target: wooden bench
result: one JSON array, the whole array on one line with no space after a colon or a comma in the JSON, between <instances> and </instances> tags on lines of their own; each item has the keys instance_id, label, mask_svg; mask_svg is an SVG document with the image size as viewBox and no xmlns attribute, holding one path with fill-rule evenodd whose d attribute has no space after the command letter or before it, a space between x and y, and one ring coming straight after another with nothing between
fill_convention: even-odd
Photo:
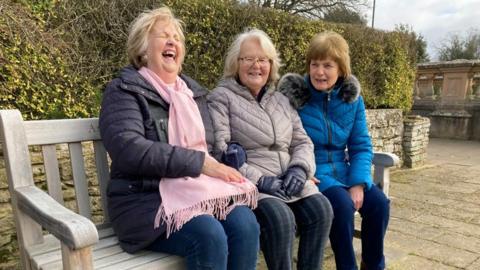
<instances>
[{"instance_id":1,"label":"wooden bench","mask_svg":"<svg viewBox=\"0 0 480 270\"><path fill-rule=\"evenodd\" d=\"M102 144L98 127L98 119L45 120L33 121L23 121L19 110L0 110L0 128L9 188L19 247L22 269L185 269L184 260L180 257L167 254L145 251L130 255L122 250L110 225L106 209L106 188L109 177L107 154ZM81 142L93 141L96 171L101 197L101 205L104 215L104 223L95 225L91 220L91 207ZM68 144L78 213L73 212L64 206L56 148L56 144ZM43 155L48 193L34 185L29 149L33 145L40 145ZM49 233L44 235L42 228Z\"/></svg>"},{"instance_id":2,"label":"wooden bench","mask_svg":"<svg viewBox=\"0 0 480 270\"><path fill-rule=\"evenodd\" d=\"M185 264L181 257L160 253L145 251L130 255L122 250L110 225L106 209L106 187L109 180L109 171L107 154L102 144L98 127L98 119L43 120L23 121L19 110L0 110L0 128L9 188L17 235L22 267L26 269L185 269ZM104 217L104 223L95 225L91 220L91 207L85 168L85 164L81 142L93 142L95 164L101 199L101 205ZM56 148L56 144L68 144L78 213L73 212L64 206ZM399 162L395 155L384 153L375 153L374 179L388 196L389 167L394 166ZM43 155L48 193L34 185L29 149L33 145L40 145ZM44 235L42 228L48 232Z\"/></svg>"}]
</instances>

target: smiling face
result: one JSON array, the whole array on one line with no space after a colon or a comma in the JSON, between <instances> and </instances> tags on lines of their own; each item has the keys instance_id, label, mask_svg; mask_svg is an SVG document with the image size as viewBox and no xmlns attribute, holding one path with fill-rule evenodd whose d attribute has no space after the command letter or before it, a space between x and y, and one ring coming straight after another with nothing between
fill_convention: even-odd
<instances>
[{"instance_id":1,"label":"smiling face","mask_svg":"<svg viewBox=\"0 0 480 270\"><path fill-rule=\"evenodd\" d=\"M239 68L238 72L239 78L242 84L248 88L254 96L257 96L260 91L266 84L270 74L271 64L262 48L261 47L259 41L252 39L248 39L242 43L239 56ZM251 63L251 59L253 59L253 63Z\"/></svg>"},{"instance_id":2,"label":"smiling face","mask_svg":"<svg viewBox=\"0 0 480 270\"><path fill-rule=\"evenodd\" d=\"M331 89L335 84L341 73L338 65L332 58L328 57L323 60L318 60L320 59L310 61L309 70L310 79L311 83L316 90L323 91L327 91Z\"/></svg>"},{"instance_id":3,"label":"smiling face","mask_svg":"<svg viewBox=\"0 0 480 270\"><path fill-rule=\"evenodd\" d=\"M153 71L166 83L174 83L178 74L180 71L184 55L184 48L179 34L172 23L160 21L157 21L152 28L149 34L148 41L148 47L146 53L147 67Z\"/></svg>"}]
</instances>

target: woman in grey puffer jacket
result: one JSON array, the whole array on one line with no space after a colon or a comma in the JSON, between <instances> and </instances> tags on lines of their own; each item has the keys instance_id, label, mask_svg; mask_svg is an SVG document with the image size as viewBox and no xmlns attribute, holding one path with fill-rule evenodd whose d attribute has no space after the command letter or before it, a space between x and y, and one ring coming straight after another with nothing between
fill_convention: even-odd
<instances>
[{"instance_id":1,"label":"woman in grey puffer jacket","mask_svg":"<svg viewBox=\"0 0 480 270\"><path fill-rule=\"evenodd\" d=\"M226 151L230 143L238 143L243 146L247 156L247 161L239 170L247 178L257 185L260 194L258 208L254 211L261 228L261 246L269 269L292 269L292 249L296 227L299 231L300 241L297 269L321 269L325 244L327 240L333 216L331 207L327 199L319 192L312 179L315 168L313 145L302 126L299 116L286 97L275 91L274 83L278 78L278 72L280 61L274 46L269 37L262 31L254 29L239 35L230 47L225 64L224 77L207 99L214 126L215 144L214 150L219 156Z\"/></svg>"}]
</instances>

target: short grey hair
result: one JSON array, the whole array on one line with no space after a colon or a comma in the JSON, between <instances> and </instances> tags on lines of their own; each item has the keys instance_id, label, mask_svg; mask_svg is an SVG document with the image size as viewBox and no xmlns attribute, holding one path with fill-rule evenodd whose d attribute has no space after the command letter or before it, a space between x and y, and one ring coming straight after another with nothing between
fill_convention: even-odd
<instances>
[{"instance_id":1,"label":"short grey hair","mask_svg":"<svg viewBox=\"0 0 480 270\"><path fill-rule=\"evenodd\" d=\"M273 43L268 35L263 31L258 29L252 28L254 29L249 29L242 33L237 35L235 39L230 46L226 56L223 77L226 78L237 78L239 69L239 58L240 54L241 46L245 41L250 40L255 40L259 42L262 49L271 62L271 67L269 77L266 83L275 83L279 78L279 70L281 66L281 60Z\"/></svg>"},{"instance_id":2,"label":"short grey hair","mask_svg":"<svg viewBox=\"0 0 480 270\"><path fill-rule=\"evenodd\" d=\"M127 43L127 52L130 63L134 65L138 69L146 65L146 59L145 57L148 46L148 38L151 30L157 21L172 23L180 38L183 51L183 57L185 54L185 37L183 32L182 21L174 17L172 11L167 7L163 7L152 10L147 10L140 14L132 23L130 27ZM181 63L183 63L183 59L181 59Z\"/></svg>"}]
</instances>

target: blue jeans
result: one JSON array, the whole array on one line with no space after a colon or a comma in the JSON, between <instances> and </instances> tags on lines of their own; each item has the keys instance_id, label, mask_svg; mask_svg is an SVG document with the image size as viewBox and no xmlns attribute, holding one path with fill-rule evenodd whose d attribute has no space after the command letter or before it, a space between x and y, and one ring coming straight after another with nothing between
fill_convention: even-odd
<instances>
[{"instance_id":1,"label":"blue jeans","mask_svg":"<svg viewBox=\"0 0 480 270\"><path fill-rule=\"evenodd\" d=\"M148 249L160 252L164 252L185 257L188 269L207 269L252 270L256 268L256 264L259 248L259 226L253 213L248 207L243 206L239 206L232 210L225 220L218 220L211 216L207 215L198 216L192 219L188 222L178 231L170 235L168 239L161 237L148 247Z\"/></svg>"},{"instance_id":2,"label":"blue jeans","mask_svg":"<svg viewBox=\"0 0 480 270\"><path fill-rule=\"evenodd\" d=\"M364 192L364 202L358 213L362 216L361 231L362 253L362 260L368 270L380 270L385 268L384 247L384 238L388 224L389 216L389 201L381 190L377 186L373 185L371 189ZM347 189L343 187L335 186L324 191L323 193L329 200L332 206L334 214L334 218L330 232L330 240L332 248L334 252L337 270L357 270L355 255L352 242L354 233L354 216L355 210L353 202Z\"/></svg>"}]
</instances>

